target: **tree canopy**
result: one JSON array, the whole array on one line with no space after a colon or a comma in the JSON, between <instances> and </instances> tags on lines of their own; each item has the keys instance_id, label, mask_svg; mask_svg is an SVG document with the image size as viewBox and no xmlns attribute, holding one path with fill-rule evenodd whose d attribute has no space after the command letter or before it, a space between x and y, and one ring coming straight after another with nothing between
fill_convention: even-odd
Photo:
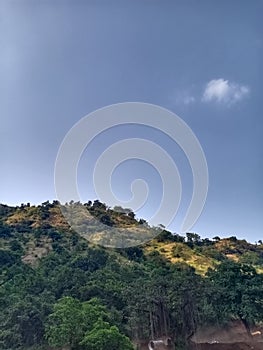
<instances>
[{"instance_id":1,"label":"tree canopy","mask_svg":"<svg viewBox=\"0 0 263 350\"><path fill-rule=\"evenodd\" d=\"M124 249L108 249L93 245L71 229L63 219L57 202L46 202L39 206L23 205L16 207L0 206L0 302L1 306L0 321L0 348L4 350L38 350L40 346L45 350L50 346L57 347L68 347L74 350L132 349L132 342L169 335L176 343L178 350L181 343L182 349L199 326L206 325L216 325L234 319L240 319L248 330L254 323L263 321L263 277L261 273L263 265L263 248L261 244L253 244L235 238L223 239L216 237L212 240L190 233L186 237L170 232L166 229L156 229L158 235L154 240L143 245ZM121 224L130 225L136 230L141 226L148 224L142 219L137 221L129 211L122 213L115 212L101 202L87 203L84 207L99 219L108 214L113 225Z\"/></svg>"}]
</instances>

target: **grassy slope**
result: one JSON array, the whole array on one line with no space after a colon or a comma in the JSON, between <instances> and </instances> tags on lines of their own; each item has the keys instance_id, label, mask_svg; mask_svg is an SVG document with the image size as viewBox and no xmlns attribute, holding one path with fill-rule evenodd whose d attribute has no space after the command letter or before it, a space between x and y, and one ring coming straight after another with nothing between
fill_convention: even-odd
<instances>
[{"instance_id":1,"label":"grassy slope","mask_svg":"<svg viewBox=\"0 0 263 350\"><path fill-rule=\"evenodd\" d=\"M54 241L50 236L50 231L54 230L60 234L59 244L64 246L70 249L73 232L61 214L59 206L55 205L39 206L30 206L14 208L0 205L0 219L3 225L12 231L9 237L0 237L0 248L7 249L12 245L14 241L18 241L22 248L23 252L23 261L30 264L36 263L38 259L52 251ZM168 240L160 242L157 238L143 246L146 255L157 251L165 258L173 263L180 262L184 262L195 268L198 273L205 274L208 268L212 268L223 259L232 259L236 261L251 261L258 271L263 273L263 245L257 245L249 243L244 240L237 240L230 238L212 242L210 246L200 245L191 249L186 243L176 242L172 242ZM94 215L108 214L116 226L124 226L132 230L141 232L137 221L108 209L101 208L94 211ZM34 234L36 229L42 232L38 235Z\"/></svg>"},{"instance_id":2,"label":"grassy slope","mask_svg":"<svg viewBox=\"0 0 263 350\"><path fill-rule=\"evenodd\" d=\"M204 274L207 272L208 268L213 268L218 262L217 260L212 258L196 252L192 249L188 247L185 243L169 242L168 243L164 242L158 242L157 240L153 240L150 244L147 245L145 249L147 253L149 253L156 250L163 256L168 260L173 263L181 263L183 262L195 268L197 273ZM180 249L180 256L174 256L173 250L175 247Z\"/></svg>"}]
</instances>

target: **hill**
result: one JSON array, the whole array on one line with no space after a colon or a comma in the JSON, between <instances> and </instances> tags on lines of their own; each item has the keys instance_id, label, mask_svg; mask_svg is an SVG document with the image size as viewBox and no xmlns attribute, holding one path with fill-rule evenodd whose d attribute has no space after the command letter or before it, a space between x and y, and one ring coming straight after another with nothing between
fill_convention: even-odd
<instances>
[{"instance_id":1,"label":"hill","mask_svg":"<svg viewBox=\"0 0 263 350\"><path fill-rule=\"evenodd\" d=\"M89 221L91 243L84 234L75 232L69 225L61 213L58 201L51 203L47 201L38 206L33 206L28 203L15 207L0 204L0 262L1 266L0 285L0 301L3 306L0 318L0 349L31 349L68 346L72 349L106 349L108 345L93 343L100 333L109 342L118 342L114 349L129 349L131 342L139 344L151 339L169 335L175 341L177 349L184 349L193 335L201 327L224 325L237 319L250 337L252 327L263 322L263 274L263 243L253 244L233 237L221 239L217 236L213 239L201 238L197 233L187 233L185 237L169 232L162 227L150 228L144 219L137 220L132 210L119 208L112 209L97 201L85 203L84 208L96 221ZM119 242L119 227L125 228L130 243L139 242L143 232L145 244L118 249L101 247L94 242L111 246ZM116 236L103 237L104 225L116 229ZM77 212L79 203L68 203ZM70 315L75 315L73 320Z\"/></svg>"}]
</instances>

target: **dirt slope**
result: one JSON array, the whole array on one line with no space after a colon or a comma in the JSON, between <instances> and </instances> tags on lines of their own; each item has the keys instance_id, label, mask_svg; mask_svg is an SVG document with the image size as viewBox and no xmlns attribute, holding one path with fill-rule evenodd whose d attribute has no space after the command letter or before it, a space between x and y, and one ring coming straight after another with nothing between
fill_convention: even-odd
<instances>
[{"instance_id":1,"label":"dirt slope","mask_svg":"<svg viewBox=\"0 0 263 350\"><path fill-rule=\"evenodd\" d=\"M210 344L206 343L200 344L191 344L193 345L189 348L192 350L239 350L263 350L263 343L245 343L241 342L243 343L234 343Z\"/></svg>"}]
</instances>

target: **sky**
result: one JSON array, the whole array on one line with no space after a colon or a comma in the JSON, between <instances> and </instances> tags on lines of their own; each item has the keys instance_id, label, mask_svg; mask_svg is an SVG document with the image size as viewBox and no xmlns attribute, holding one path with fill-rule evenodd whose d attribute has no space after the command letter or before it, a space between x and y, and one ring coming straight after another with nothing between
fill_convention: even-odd
<instances>
[{"instance_id":1,"label":"sky","mask_svg":"<svg viewBox=\"0 0 263 350\"><path fill-rule=\"evenodd\" d=\"M262 152L263 112L262 99L263 23L262 19L263 1L251 1L171 0L85 0L71 1L63 0L0 0L0 156L1 161L0 202L12 205L29 202L35 204L56 198L54 183L54 166L60 145L68 131L82 118L95 110L115 103L132 102L143 102L158 105L172 111L188 124L200 142L207 160L209 175L209 189L204 211L190 231L199 233L202 237L227 236L236 236L253 242L262 238L263 216L262 180L263 176ZM148 139L163 147L177 165L182 181L182 199L178 214L168 228L180 234L180 223L185 215L191 198L193 184L191 169L181 149L165 135L149 127L137 125L117 127L104 132L93 140L82 155L78 170L79 190L83 201L97 198L91 183L94 165L101 153L114 142L133 137ZM135 216L148 219L159 204L162 193L162 180L156 170L145 162L133 159L119 165L112 176L112 186L117 196L126 201L131 194L130 183L137 178L144 178L149 187L149 197L145 205Z\"/></svg>"}]
</instances>

